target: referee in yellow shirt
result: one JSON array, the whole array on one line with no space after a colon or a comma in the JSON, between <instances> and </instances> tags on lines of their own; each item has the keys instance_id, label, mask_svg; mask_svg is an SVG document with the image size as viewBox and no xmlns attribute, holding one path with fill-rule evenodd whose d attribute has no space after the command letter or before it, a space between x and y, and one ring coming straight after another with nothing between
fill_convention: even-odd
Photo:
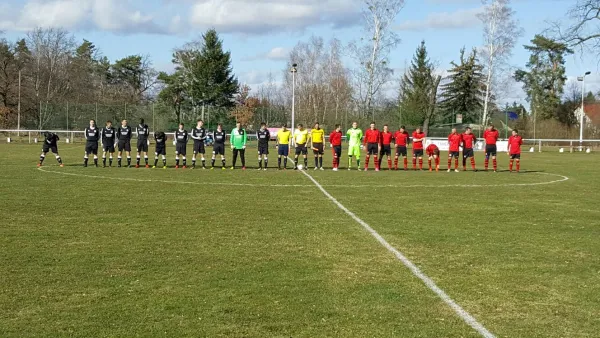
<instances>
[{"instance_id":1,"label":"referee in yellow shirt","mask_svg":"<svg viewBox=\"0 0 600 338\"><path fill-rule=\"evenodd\" d=\"M324 143L325 134L323 129L321 129L318 121L314 126L314 127L311 131L310 136L310 140L312 151L313 149L315 166L314 170L324 170L323 165Z\"/></svg>"},{"instance_id":2,"label":"referee in yellow shirt","mask_svg":"<svg viewBox=\"0 0 600 338\"><path fill-rule=\"evenodd\" d=\"M302 154L304 159L304 169L307 170L307 152L308 132L303 126L302 124L298 124L298 128L295 131L293 137L293 142L295 147L294 170L297 170L297 166L298 160L299 155Z\"/></svg>"},{"instance_id":3,"label":"referee in yellow shirt","mask_svg":"<svg viewBox=\"0 0 600 338\"><path fill-rule=\"evenodd\" d=\"M286 124L283 124L281 129L278 131L276 139L277 143L278 153L278 167L281 171L281 163L283 157L284 166L284 170L287 170L287 162L289 153L289 149L291 137L291 131L287 129Z\"/></svg>"}]
</instances>

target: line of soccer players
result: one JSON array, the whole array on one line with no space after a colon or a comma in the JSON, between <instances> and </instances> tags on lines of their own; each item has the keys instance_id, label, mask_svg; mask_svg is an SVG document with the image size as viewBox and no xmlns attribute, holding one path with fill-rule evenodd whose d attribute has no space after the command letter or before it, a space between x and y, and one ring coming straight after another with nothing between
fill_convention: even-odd
<instances>
[{"instance_id":1,"label":"line of soccer players","mask_svg":"<svg viewBox=\"0 0 600 338\"><path fill-rule=\"evenodd\" d=\"M345 133L348 144L348 170L352 170L352 161L356 160L357 170L361 170L360 161L361 149L366 149L364 171L368 170L370 161L372 156L375 171L379 171L384 157L387 157L388 170L399 170L399 158L403 157L403 169L408 171L408 148L411 138L403 125L395 132L390 131L388 125L384 125L382 131L377 130L374 121L364 133L358 126L357 122L353 122L352 127ZM127 166L131 167L131 145L132 129L128 124L127 120L123 120L117 129L113 128L111 121L107 121L106 126L100 130L93 119L85 130L86 141L83 166L88 167L89 156L93 155L94 165L98 167L98 141L102 141L102 165L106 168L107 155L109 160L108 167L112 166L114 150L118 149L117 164L121 168L123 152L127 155ZM294 170L298 169L298 159L302 155L304 164L303 168L308 169L308 148L312 149L314 158L314 170L324 170L323 161L325 133L316 122L310 133L301 123L293 133L284 124L276 135L276 146L278 150L278 168L286 170L290 147L294 147ZM202 120L198 120L196 126L188 134L182 122L175 134L175 168L187 168L187 145L189 138L193 139L193 147L192 168L196 168L197 154L201 157L202 168L206 170L205 145L208 135ZM454 171L458 172L461 146L463 150L462 161L463 170L467 171L467 158L473 171L477 171L474 156L474 146L477 140L469 127L460 135L454 127L448 138L449 147L447 172L452 171L452 162L454 158ZM431 144L424 150L425 135L419 127L412 134L412 170L423 170L423 157L425 153L428 157L429 171L440 171L440 150L435 144ZM230 135L230 145L233 152L233 162L230 169L234 169L239 155L242 165L242 170L246 169L245 149L249 138L246 131L238 122ZM142 119L136 128L137 138L136 168L140 168L140 162L143 155L146 169L149 167L148 150L149 128ZM491 124L484 133L485 147L485 168L487 172L491 156L494 171L497 171L497 150L496 143L500 134ZM271 135L263 122L256 134L258 142L258 170L267 170L268 165L269 143ZM213 133L213 147L211 163L211 169L215 168L216 157L220 156L222 169L226 168L225 151L226 134L220 123ZM520 171L520 156L523 140L514 129L508 141L508 152L510 156L509 171L516 164L516 171ZM342 152L342 133L339 123L329 135L329 141L333 155L333 170L338 171ZM166 150L167 138L164 132L156 132L154 136L155 144L155 155L153 168L157 168L160 154L162 160L162 167L166 169ZM38 166L42 165L46 155L50 150L54 153L60 165L63 165L57 149L58 135L47 132ZM391 152L393 142L395 152ZM394 164L392 168L392 156L394 156Z\"/></svg>"}]
</instances>

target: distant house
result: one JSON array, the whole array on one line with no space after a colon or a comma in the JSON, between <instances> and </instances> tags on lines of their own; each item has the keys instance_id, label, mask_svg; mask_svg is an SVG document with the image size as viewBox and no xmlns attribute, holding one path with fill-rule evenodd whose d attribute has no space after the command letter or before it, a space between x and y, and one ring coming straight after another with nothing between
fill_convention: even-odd
<instances>
[{"instance_id":1,"label":"distant house","mask_svg":"<svg viewBox=\"0 0 600 338\"><path fill-rule=\"evenodd\" d=\"M591 127L592 126L600 126L600 103L594 103L585 105L584 125ZM580 121L582 113L581 108L579 108L574 112L575 118L576 116L577 121Z\"/></svg>"}]
</instances>

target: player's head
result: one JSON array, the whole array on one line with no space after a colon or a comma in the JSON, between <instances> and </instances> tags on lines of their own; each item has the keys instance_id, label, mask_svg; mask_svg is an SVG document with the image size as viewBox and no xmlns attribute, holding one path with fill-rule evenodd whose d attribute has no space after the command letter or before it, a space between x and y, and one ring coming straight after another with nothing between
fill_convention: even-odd
<instances>
[{"instance_id":1,"label":"player's head","mask_svg":"<svg viewBox=\"0 0 600 338\"><path fill-rule=\"evenodd\" d=\"M184 123L179 123L179 130L183 130L184 128Z\"/></svg>"},{"instance_id":2,"label":"player's head","mask_svg":"<svg viewBox=\"0 0 600 338\"><path fill-rule=\"evenodd\" d=\"M286 131L287 130L287 126L284 122L281 127L282 129L282 130Z\"/></svg>"},{"instance_id":3,"label":"player's head","mask_svg":"<svg viewBox=\"0 0 600 338\"><path fill-rule=\"evenodd\" d=\"M335 130L339 132L340 130L341 132L341 128L340 124L336 124L335 126Z\"/></svg>"},{"instance_id":4,"label":"player's head","mask_svg":"<svg viewBox=\"0 0 600 338\"><path fill-rule=\"evenodd\" d=\"M314 124L314 128L316 129L319 129L320 127L319 122L317 122Z\"/></svg>"},{"instance_id":5,"label":"player's head","mask_svg":"<svg viewBox=\"0 0 600 338\"><path fill-rule=\"evenodd\" d=\"M375 128L375 122L371 122L370 125L370 129L374 130Z\"/></svg>"},{"instance_id":6,"label":"player's head","mask_svg":"<svg viewBox=\"0 0 600 338\"><path fill-rule=\"evenodd\" d=\"M467 127L465 131L466 134L471 134L472 133L472 129L469 127Z\"/></svg>"},{"instance_id":7,"label":"player's head","mask_svg":"<svg viewBox=\"0 0 600 338\"><path fill-rule=\"evenodd\" d=\"M452 128L451 132L452 134L456 134L457 133L457 129L456 128Z\"/></svg>"},{"instance_id":8,"label":"player's head","mask_svg":"<svg viewBox=\"0 0 600 338\"><path fill-rule=\"evenodd\" d=\"M200 128L202 127L204 122L203 121L202 119L198 119L197 122L197 127Z\"/></svg>"},{"instance_id":9,"label":"player's head","mask_svg":"<svg viewBox=\"0 0 600 338\"><path fill-rule=\"evenodd\" d=\"M222 125L220 122L217 126L217 130L220 131L222 130Z\"/></svg>"},{"instance_id":10,"label":"player's head","mask_svg":"<svg viewBox=\"0 0 600 338\"><path fill-rule=\"evenodd\" d=\"M106 127L110 128L112 125L112 121L108 120L107 122L106 120Z\"/></svg>"},{"instance_id":11,"label":"player's head","mask_svg":"<svg viewBox=\"0 0 600 338\"><path fill-rule=\"evenodd\" d=\"M400 127L400 132L403 133L405 132L405 127L406 126L402 125Z\"/></svg>"},{"instance_id":12,"label":"player's head","mask_svg":"<svg viewBox=\"0 0 600 338\"><path fill-rule=\"evenodd\" d=\"M417 133L421 133L421 127L417 127L416 130Z\"/></svg>"},{"instance_id":13,"label":"player's head","mask_svg":"<svg viewBox=\"0 0 600 338\"><path fill-rule=\"evenodd\" d=\"M356 128L355 129L358 127L358 123L356 122L352 122L352 128Z\"/></svg>"},{"instance_id":14,"label":"player's head","mask_svg":"<svg viewBox=\"0 0 600 338\"><path fill-rule=\"evenodd\" d=\"M494 130L494 126L495 125L491 124L488 126L488 130Z\"/></svg>"},{"instance_id":15,"label":"player's head","mask_svg":"<svg viewBox=\"0 0 600 338\"><path fill-rule=\"evenodd\" d=\"M96 125L96 123L94 119L91 119L89 123L90 123L90 127L95 127Z\"/></svg>"},{"instance_id":16,"label":"player's head","mask_svg":"<svg viewBox=\"0 0 600 338\"><path fill-rule=\"evenodd\" d=\"M140 120L140 125L142 125L143 126L145 121L144 120L142 117Z\"/></svg>"},{"instance_id":17,"label":"player's head","mask_svg":"<svg viewBox=\"0 0 600 338\"><path fill-rule=\"evenodd\" d=\"M304 128L302 124L298 124L298 126L297 126L299 130L303 130L303 128Z\"/></svg>"},{"instance_id":18,"label":"player's head","mask_svg":"<svg viewBox=\"0 0 600 338\"><path fill-rule=\"evenodd\" d=\"M241 129L241 123L240 122L236 122L236 128Z\"/></svg>"},{"instance_id":19,"label":"player's head","mask_svg":"<svg viewBox=\"0 0 600 338\"><path fill-rule=\"evenodd\" d=\"M383 131L386 132L388 132L389 131L389 127L386 123L383 127Z\"/></svg>"},{"instance_id":20,"label":"player's head","mask_svg":"<svg viewBox=\"0 0 600 338\"><path fill-rule=\"evenodd\" d=\"M127 126L128 122L125 118L123 121L122 119L122 125L123 127Z\"/></svg>"},{"instance_id":21,"label":"player's head","mask_svg":"<svg viewBox=\"0 0 600 338\"><path fill-rule=\"evenodd\" d=\"M517 129L513 129L512 131L512 135L515 136L519 135L518 134L518 130Z\"/></svg>"},{"instance_id":22,"label":"player's head","mask_svg":"<svg viewBox=\"0 0 600 338\"><path fill-rule=\"evenodd\" d=\"M260 125L262 130L266 129L266 123L265 122L261 122L261 124Z\"/></svg>"}]
</instances>

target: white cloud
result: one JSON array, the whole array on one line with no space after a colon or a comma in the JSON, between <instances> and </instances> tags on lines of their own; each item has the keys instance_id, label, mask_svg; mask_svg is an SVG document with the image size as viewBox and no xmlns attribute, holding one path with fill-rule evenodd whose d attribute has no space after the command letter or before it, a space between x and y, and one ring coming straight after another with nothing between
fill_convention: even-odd
<instances>
[{"instance_id":1,"label":"white cloud","mask_svg":"<svg viewBox=\"0 0 600 338\"><path fill-rule=\"evenodd\" d=\"M243 58L242 61L268 60L277 61L283 61L288 59L290 51L286 48L282 47L276 47L265 53L256 54L258 55Z\"/></svg>"},{"instance_id":2,"label":"white cloud","mask_svg":"<svg viewBox=\"0 0 600 338\"><path fill-rule=\"evenodd\" d=\"M166 33L167 29L156 23L153 16L132 7L128 1L110 0L31 0L26 2L19 8L14 6L3 8L4 15L0 15L0 29L18 31L26 31L38 27L50 28L51 27L75 30L90 30L94 29L119 33Z\"/></svg>"},{"instance_id":3,"label":"white cloud","mask_svg":"<svg viewBox=\"0 0 600 338\"><path fill-rule=\"evenodd\" d=\"M298 0L294 1L282 0L199 0L192 6L190 20L191 25L197 28L206 28L213 27L219 31L227 33L258 34L270 32L302 30L310 26L319 24L330 25L336 27L357 24L358 12L357 0Z\"/></svg>"},{"instance_id":4,"label":"white cloud","mask_svg":"<svg viewBox=\"0 0 600 338\"><path fill-rule=\"evenodd\" d=\"M414 31L428 29L459 29L472 27L480 24L477 14L481 12L481 8L476 8L472 9L465 9L452 12L447 12L431 13L423 20L408 20L394 27L398 30L412 30Z\"/></svg>"},{"instance_id":5,"label":"white cloud","mask_svg":"<svg viewBox=\"0 0 600 338\"><path fill-rule=\"evenodd\" d=\"M240 83L249 85L253 89L259 85L267 82L269 75L269 71L264 71L253 70L240 73L238 77Z\"/></svg>"}]
</instances>

